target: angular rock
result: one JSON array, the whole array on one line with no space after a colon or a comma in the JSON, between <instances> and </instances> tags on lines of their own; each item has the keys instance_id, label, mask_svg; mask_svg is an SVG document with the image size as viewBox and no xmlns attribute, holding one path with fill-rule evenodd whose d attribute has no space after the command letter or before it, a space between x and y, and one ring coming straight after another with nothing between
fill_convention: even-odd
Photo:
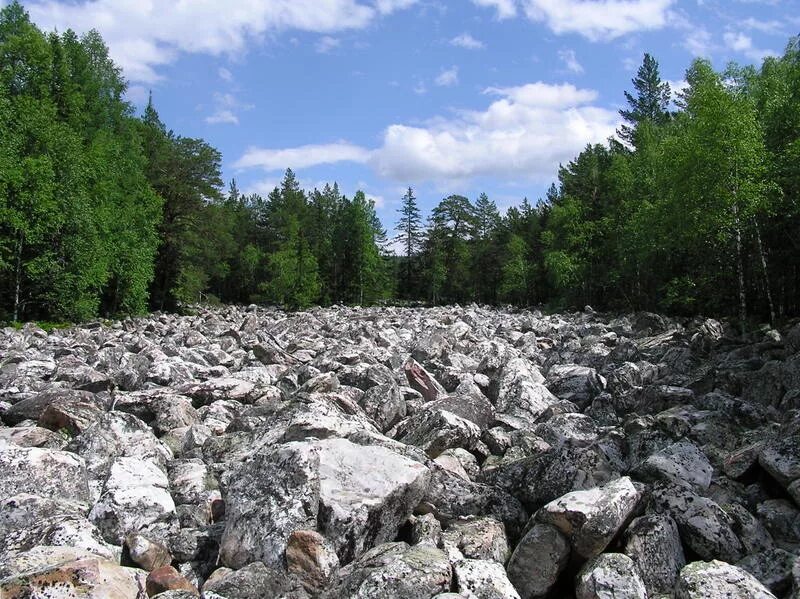
<instances>
[{"instance_id":1,"label":"angular rock","mask_svg":"<svg viewBox=\"0 0 800 599\"><path fill-rule=\"evenodd\" d=\"M711 560L719 558L734 563L743 557L743 547L733 528L736 521L711 499L694 494L686 488L674 485L657 486L653 491L652 500L658 508L669 513L678 525L681 537L684 543L703 559Z\"/></svg>"},{"instance_id":2,"label":"angular rock","mask_svg":"<svg viewBox=\"0 0 800 599\"><path fill-rule=\"evenodd\" d=\"M440 396L446 395L446 391L436 379L415 360L410 357L402 366L410 387L422 394L423 398L428 402L436 400Z\"/></svg>"},{"instance_id":3,"label":"angular rock","mask_svg":"<svg viewBox=\"0 0 800 599\"><path fill-rule=\"evenodd\" d=\"M686 440L682 440L667 447L649 456L636 470L636 474L643 480L661 480L686 486L698 492L706 491L711 483L713 468L705 454L693 442Z\"/></svg>"},{"instance_id":4,"label":"angular rock","mask_svg":"<svg viewBox=\"0 0 800 599\"><path fill-rule=\"evenodd\" d=\"M545 524L534 524L515 548L506 568L510 580L522 599L530 599L543 596L552 588L567 565L570 554L569 540L556 527Z\"/></svg>"},{"instance_id":5,"label":"angular rock","mask_svg":"<svg viewBox=\"0 0 800 599\"><path fill-rule=\"evenodd\" d=\"M270 566L280 564L290 533L298 529L316 529L333 543L342 562L346 563L373 545L395 537L397 531L424 494L429 477L428 470L423 465L378 446L363 447L342 439L329 439L323 441L285 444L269 452L258 453L241 468L232 480L227 496L226 526L220 551L223 563L236 568L253 561L263 561Z\"/></svg>"},{"instance_id":6,"label":"angular rock","mask_svg":"<svg viewBox=\"0 0 800 599\"><path fill-rule=\"evenodd\" d=\"M551 367L547 373L547 386L559 399L567 399L579 405L587 404L606 387L606 380L592 368L573 364L559 364Z\"/></svg>"},{"instance_id":7,"label":"angular rock","mask_svg":"<svg viewBox=\"0 0 800 599\"><path fill-rule=\"evenodd\" d=\"M359 401L366 414L375 421L380 431L385 432L406 416L406 403L396 383L392 382L387 384L373 386L367 390Z\"/></svg>"},{"instance_id":8,"label":"angular rock","mask_svg":"<svg viewBox=\"0 0 800 599\"><path fill-rule=\"evenodd\" d=\"M5 599L27 599L35 597L86 599L141 599L141 591L144 587L144 575L141 571L119 566L111 562L90 557L53 564L30 570L0 580L0 595Z\"/></svg>"},{"instance_id":9,"label":"angular rock","mask_svg":"<svg viewBox=\"0 0 800 599\"><path fill-rule=\"evenodd\" d=\"M478 599L521 599L519 595L509 580L501 563L491 560L466 559L456 562L453 566L453 576L456 589L461 593L470 594Z\"/></svg>"},{"instance_id":10,"label":"angular rock","mask_svg":"<svg viewBox=\"0 0 800 599\"><path fill-rule=\"evenodd\" d=\"M772 592L778 595L784 594L790 590L792 581L792 569L797 558L793 554L778 548L770 548L746 557L735 565L750 573Z\"/></svg>"},{"instance_id":11,"label":"angular rock","mask_svg":"<svg viewBox=\"0 0 800 599\"><path fill-rule=\"evenodd\" d=\"M427 407L399 424L395 436L397 440L409 445L414 445L424 450L429 457L434 458L447 449L454 448L472 448L480 438L480 428L472 422L445 410L439 409L431 409Z\"/></svg>"},{"instance_id":12,"label":"angular rock","mask_svg":"<svg viewBox=\"0 0 800 599\"><path fill-rule=\"evenodd\" d=\"M63 498L84 502L88 501L90 497L86 467L83 459L70 452L39 448L25 448L13 446L5 443L0 443L0 499L23 493L35 494L42 497L58 499Z\"/></svg>"},{"instance_id":13,"label":"angular rock","mask_svg":"<svg viewBox=\"0 0 800 599\"><path fill-rule=\"evenodd\" d=\"M315 443L319 451L320 499L319 526L322 533L332 541L342 562L346 563L373 545L395 538L397 531L423 497L430 478L429 470L423 465L378 446L363 447L342 439L330 439Z\"/></svg>"},{"instance_id":14,"label":"angular rock","mask_svg":"<svg viewBox=\"0 0 800 599\"><path fill-rule=\"evenodd\" d=\"M457 519L451 522L441 536L442 546L450 545L458 549L465 558L477 560L492 560L504 565L511 554L503 523L494 518L490 517L467 517Z\"/></svg>"},{"instance_id":15,"label":"angular rock","mask_svg":"<svg viewBox=\"0 0 800 599\"><path fill-rule=\"evenodd\" d=\"M675 587L675 599L717 599L723 597L738 597L752 599L775 599L774 595L767 590L756 578L744 570L724 562L713 560L709 562L693 562L682 569Z\"/></svg>"},{"instance_id":16,"label":"angular rock","mask_svg":"<svg viewBox=\"0 0 800 599\"><path fill-rule=\"evenodd\" d=\"M344 597L355 599L377 599L387 597L399 599L426 599L450 589L452 577L450 564L443 552L427 545L418 545L410 547L405 543L386 543L373 548L342 569L336 581L321 596L326 599L338 599Z\"/></svg>"},{"instance_id":17,"label":"angular rock","mask_svg":"<svg viewBox=\"0 0 800 599\"><path fill-rule=\"evenodd\" d=\"M177 590L184 591L199 595L196 588L182 575L172 566L167 565L154 570L147 575L146 582L146 593L151 597L167 591L173 591Z\"/></svg>"},{"instance_id":18,"label":"angular rock","mask_svg":"<svg viewBox=\"0 0 800 599\"><path fill-rule=\"evenodd\" d=\"M568 537L575 552L579 555L587 559L600 554L621 529L638 503L640 496L639 492L628 477L623 477L602 487L569 493L547 504L537 512L535 517L538 522L553 525Z\"/></svg>"},{"instance_id":19,"label":"angular rock","mask_svg":"<svg viewBox=\"0 0 800 599\"><path fill-rule=\"evenodd\" d=\"M289 537L287 544L285 558L288 572L296 577L307 591L311 593L319 593L324 589L331 577L339 569L339 561L333 545L324 537L314 530L295 530Z\"/></svg>"},{"instance_id":20,"label":"angular rock","mask_svg":"<svg viewBox=\"0 0 800 599\"><path fill-rule=\"evenodd\" d=\"M159 542L139 533L131 533L125 537L124 545L128 557L138 566L147 571L152 571L168 565L172 562L172 557L167 547Z\"/></svg>"},{"instance_id":21,"label":"angular rock","mask_svg":"<svg viewBox=\"0 0 800 599\"><path fill-rule=\"evenodd\" d=\"M269 568L260 562L255 562L235 571L225 568L221 568L215 571L203 585L202 592L204 599L260 599L270 597L285 599L306 599L310 596L305 592L297 579L281 570Z\"/></svg>"},{"instance_id":22,"label":"angular rock","mask_svg":"<svg viewBox=\"0 0 800 599\"><path fill-rule=\"evenodd\" d=\"M460 517L490 515L503 522L508 535L513 539L517 539L527 519L527 513L518 500L504 491L492 486L467 481L439 467L433 467L431 471L431 479L419 510L423 513L433 513L440 522L448 523Z\"/></svg>"},{"instance_id":23,"label":"angular rock","mask_svg":"<svg viewBox=\"0 0 800 599\"><path fill-rule=\"evenodd\" d=\"M175 504L169 492L168 480L164 472L151 462L128 457L122 457L114 460L108 477L104 484L100 498L89 513L89 518L101 531L107 542L121 545L127 533L151 530L155 531L168 529L176 526Z\"/></svg>"},{"instance_id":24,"label":"angular rock","mask_svg":"<svg viewBox=\"0 0 800 599\"><path fill-rule=\"evenodd\" d=\"M577 575L576 584L576 599L648 599L648 593L633 561L628 556L618 553L607 553L594 557L585 564Z\"/></svg>"},{"instance_id":25,"label":"angular rock","mask_svg":"<svg viewBox=\"0 0 800 599\"><path fill-rule=\"evenodd\" d=\"M625 554L632 559L636 566L649 595L654 596L671 593L680 570L686 563L683 549L676 522L667 514L651 514L634 519L626 530Z\"/></svg>"},{"instance_id":26,"label":"angular rock","mask_svg":"<svg viewBox=\"0 0 800 599\"><path fill-rule=\"evenodd\" d=\"M287 539L294 530L316 528L320 489L319 470L319 452L309 443L288 443L272 450L255 453L233 473L224 497L226 504L225 527L220 546L220 561L228 567L239 569L253 562L262 561L270 567L282 566Z\"/></svg>"}]
</instances>

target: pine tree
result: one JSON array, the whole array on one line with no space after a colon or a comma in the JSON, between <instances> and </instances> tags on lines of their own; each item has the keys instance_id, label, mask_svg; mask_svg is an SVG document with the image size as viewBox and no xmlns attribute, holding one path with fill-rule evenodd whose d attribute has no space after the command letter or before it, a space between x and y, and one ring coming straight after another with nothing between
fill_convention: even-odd
<instances>
[{"instance_id":1,"label":"pine tree","mask_svg":"<svg viewBox=\"0 0 800 599\"><path fill-rule=\"evenodd\" d=\"M671 94L670 85L660 78L658 62L649 53L645 53L642 64L637 71L637 75L632 81L637 96L626 91L624 94L630 108L618 111L628 125L623 124L618 131L619 137L633 146L636 146L636 130L642 123L649 123L653 125L662 125L670 119L668 110Z\"/></svg>"}]
</instances>

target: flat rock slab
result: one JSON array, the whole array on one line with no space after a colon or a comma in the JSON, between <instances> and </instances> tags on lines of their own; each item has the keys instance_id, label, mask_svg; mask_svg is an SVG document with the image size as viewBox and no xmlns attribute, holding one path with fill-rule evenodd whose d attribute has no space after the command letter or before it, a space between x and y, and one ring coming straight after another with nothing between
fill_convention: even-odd
<instances>
[{"instance_id":1,"label":"flat rock slab","mask_svg":"<svg viewBox=\"0 0 800 599\"><path fill-rule=\"evenodd\" d=\"M317 530L333 544L342 563L347 563L373 545L392 539L424 495L431 474L425 466L382 447L357 445L344 439L288 443L255 455L232 477L226 500L228 512L220 552L223 563L235 568L257 560L273 566L281 565L288 537L296 529Z\"/></svg>"},{"instance_id":2,"label":"flat rock slab","mask_svg":"<svg viewBox=\"0 0 800 599\"><path fill-rule=\"evenodd\" d=\"M49 498L58 499L64 498L75 501L89 501L90 497L87 472L84 460L73 453L51 449L18 447L2 442L0 446L0 499L23 493L29 493Z\"/></svg>"}]
</instances>

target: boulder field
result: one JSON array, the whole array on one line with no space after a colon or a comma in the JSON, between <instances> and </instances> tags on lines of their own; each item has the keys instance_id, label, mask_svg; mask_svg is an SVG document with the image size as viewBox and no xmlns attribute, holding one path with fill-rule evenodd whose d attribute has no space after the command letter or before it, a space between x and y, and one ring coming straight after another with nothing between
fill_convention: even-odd
<instances>
[{"instance_id":1,"label":"boulder field","mask_svg":"<svg viewBox=\"0 0 800 599\"><path fill-rule=\"evenodd\" d=\"M197 310L191 317L163 314L106 323L90 323L48 333L34 325L0 330L0 597L129 599L392 598L410 599L659 598L686 599L800 597L800 324L743 335L713 319L672 319L649 313L610 315L591 311L553 315L478 307L398 308L322 308L296 313L252 306Z\"/></svg>"}]
</instances>

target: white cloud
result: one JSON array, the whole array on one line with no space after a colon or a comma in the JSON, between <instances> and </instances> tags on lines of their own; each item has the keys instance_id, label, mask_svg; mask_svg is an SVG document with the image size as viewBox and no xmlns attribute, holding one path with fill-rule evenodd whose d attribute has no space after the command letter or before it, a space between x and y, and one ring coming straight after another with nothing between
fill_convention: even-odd
<instances>
[{"instance_id":1,"label":"white cloud","mask_svg":"<svg viewBox=\"0 0 800 599\"><path fill-rule=\"evenodd\" d=\"M229 69L223 67L218 68L218 74L221 79L227 82L233 82L233 75Z\"/></svg>"},{"instance_id":2,"label":"white cloud","mask_svg":"<svg viewBox=\"0 0 800 599\"><path fill-rule=\"evenodd\" d=\"M559 164L570 160L588 143L601 143L613 135L619 124L618 112L593 105L599 96L595 90L577 88L570 84L551 84L539 82L515 87L485 89L484 94L498 96L484 111L459 111L454 117L432 119L427 125L415 126L392 124L385 130L381 147L371 150L345 142L284 149L249 148L233 167L238 169L261 168L270 171L279 171L289 167L297 169L345 161L369 165L377 174L406 184L430 181L440 184L483 176L505 177L514 180L547 182L551 179Z\"/></svg>"},{"instance_id":3,"label":"white cloud","mask_svg":"<svg viewBox=\"0 0 800 599\"><path fill-rule=\"evenodd\" d=\"M248 148L242 157L233 164L234 168L243 169L258 167L268 171L283 170L287 168L300 169L323 164L330 164L345 161L349 162L364 163L370 159L370 152L364 148L345 142L338 142L330 144L307 145L294 148L278 149L266 149L255 147Z\"/></svg>"},{"instance_id":4,"label":"white cloud","mask_svg":"<svg viewBox=\"0 0 800 599\"><path fill-rule=\"evenodd\" d=\"M572 159L587 143L602 142L614 134L619 122L618 113L589 104L597 99L597 92L566 84L554 85L540 82L511 88L489 88L485 93L501 96L484 111L463 111L453 118L440 118L425 126L392 125L386 129L382 147L375 151L370 162L379 175L406 182L465 180L476 176L495 176L544 181L551 179L559 163Z\"/></svg>"},{"instance_id":5,"label":"white cloud","mask_svg":"<svg viewBox=\"0 0 800 599\"><path fill-rule=\"evenodd\" d=\"M741 32L732 32L730 31L725 33L723 37L726 47L745 56L752 61L759 63L766 57L776 55L776 53L770 50L761 49L754 47L752 39L748 36Z\"/></svg>"},{"instance_id":6,"label":"white cloud","mask_svg":"<svg viewBox=\"0 0 800 599\"><path fill-rule=\"evenodd\" d=\"M239 124L239 119L235 111L245 110L249 110L255 107L251 104L244 104L238 101L234 95L230 93L214 93L214 112L205 118L205 122L209 124Z\"/></svg>"},{"instance_id":7,"label":"white cloud","mask_svg":"<svg viewBox=\"0 0 800 599\"><path fill-rule=\"evenodd\" d=\"M759 31L766 34L785 35L785 23L775 20L765 21L750 17L741 22L741 26L745 28Z\"/></svg>"},{"instance_id":8,"label":"white cloud","mask_svg":"<svg viewBox=\"0 0 800 599\"><path fill-rule=\"evenodd\" d=\"M330 36L324 36L319 39L315 45L315 48L318 53L327 53L336 48L340 46L340 39Z\"/></svg>"},{"instance_id":9,"label":"white cloud","mask_svg":"<svg viewBox=\"0 0 800 599\"><path fill-rule=\"evenodd\" d=\"M231 110L223 109L219 109L211 115L205 118L206 123L211 124L239 124L239 119Z\"/></svg>"},{"instance_id":10,"label":"white cloud","mask_svg":"<svg viewBox=\"0 0 800 599\"><path fill-rule=\"evenodd\" d=\"M667 24L669 8L675 0L521 0L527 17L533 21L544 22L555 34L577 33L593 41L607 41L635 31L659 29Z\"/></svg>"},{"instance_id":11,"label":"white cloud","mask_svg":"<svg viewBox=\"0 0 800 599\"><path fill-rule=\"evenodd\" d=\"M458 69L457 65L452 67L441 71L434 81L437 86L442 86L447 87L456 85L458 82Z\"/></svg>"},{"instance_id":12,"label":"white cloud","mask_svg":"<svg viewBox=\"0 0 800 599\"><path fill-rule=\"evenodd\" d=\"M375 6L382 15L387 15L399 10L402 10L410 7L417 3L418 0L375 0Z\"/></svg>"},{"instance_id":13,"label":"white cloud","mask_svg":"<svg viewBox=\"0 0 800 599\"><path fill-rule=\"evenodd\" d=\"M427 93L427 88L424 82L420 81L415 84L415 85L413 89L413 92L418 95L423 95Z\"/></svg>"},{"instance_id":14,"label":"white cloud","mask_svg":"<svg viewBox=\"0 0 800 599\"><path fill-rule=\"evenodd\" d=\"M714 47L711 34L704 27L692 27L687 30L687 33L682 45L694 56L699 57L709 57L711 52Z\"/></svg>"},{"instance_id":15,"label":"white cloud","mask_svg":"<svg viewBox=\"0 0 800 599\"><path fill-rule=\"evenodd\" d=\"M485 48L485 44L481 41L476 39L468 33L463 33L449 40L451 45L468 49L481 49Z\"/></svg>"},{"instance_id":16,"label":"white cloud","mask_svg":"<svg viewBox=\"0 0 800 599\"><path fill-rule=\"evenodd\" d=\"M479 6L493 8L496 10L496 15L498 19L504 19L516 16L517 11L516 7L515 0L472 0L474 4Z\"/></svg>"},{"instance_id":17,"label":"white cloud","mask_svg":"<svg viewBox=\"0 0 800 599\"><path fill-rule=\"evenodd\" d=\"M578 61L574 50L568 49L570 50L562 50L558 52L559 57L565 65L568 70L574 73L579 74L583 73L584 69Z\"/></svg>"},{"instance_id":18,"label":"white cloud","mask_svg":"<svg viewBox=\"0 0 800 599\"><path fill-rule=\"evenodd\" d=\"M128 79L141 82L153 82L160 79L158 67L171 63L182 53L199 53L213 55L234 55L243 52L249 42L262 39L265 34L293 30L327 34L366 27L376 18L413 5L415 0L267 0L227 0L223 6L213 0L176 1L172 0L93 0L65 3L54 0L31 0L25 4L34 21L45 29L73 29L80 33L93 29L100 31L109 47L112 59L122 68Z\"/></svg>"}]
</instances>

